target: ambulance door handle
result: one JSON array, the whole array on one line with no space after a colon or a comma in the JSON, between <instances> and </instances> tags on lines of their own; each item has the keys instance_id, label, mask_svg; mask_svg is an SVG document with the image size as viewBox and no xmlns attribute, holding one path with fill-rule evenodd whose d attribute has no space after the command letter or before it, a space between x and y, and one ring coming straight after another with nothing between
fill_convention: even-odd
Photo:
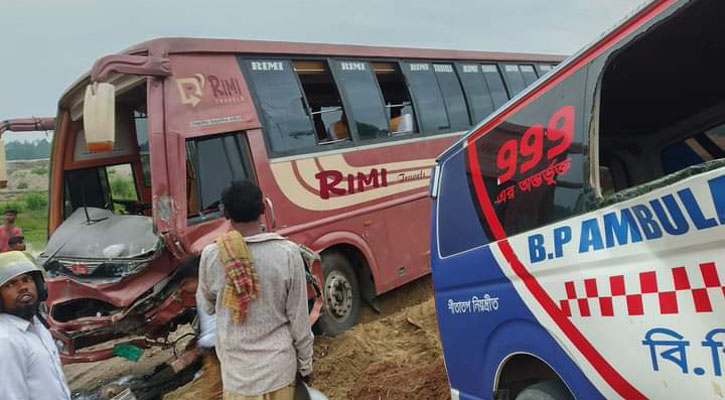
<instances>
[{"instance_id":1,"label":"ambulance door handle","mask_svg":"<svg viewBox=\"0 0 725 400\"><path fill-rule=\"evenodd\" d=\"M265 196L265 200L266 208L265 212L268 216L270 227L269 231L274 231L276 228L276 222L274 212L274 207L272 202L270 198Z\"/></svg>"}]
</instances>

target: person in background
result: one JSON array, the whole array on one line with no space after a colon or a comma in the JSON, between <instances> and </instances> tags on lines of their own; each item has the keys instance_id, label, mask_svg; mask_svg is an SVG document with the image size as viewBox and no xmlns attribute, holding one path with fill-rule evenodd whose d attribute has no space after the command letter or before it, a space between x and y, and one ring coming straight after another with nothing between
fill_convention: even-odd
<instances>
[{"instance_id":1,"label":"person in background","mask_svg":"<svg viewBox=\"0 0 725 400\"><path fill-rule=\"evenodd\" d=\"M8 239L8 244L10 252L11 251L26 251L27 247L24 241L24 236L20 235L21 236L13 236Z\"/></svg>"},{"instance_id":2,"label":"person in background","mask_svg":"<svg viewBox=\"0 0 725 400\"><path fill-rule=\"evenodd\" d=\"M51 335L38 316L39 304L46 299L47 295L42 271L21 252L13 251L0 254L0 361L0 400L71 400L70 393L64 377L58 351Z\"/></svg>"},{"instance_id":3,"label":"person in background","mask_svg":"<svg viewBox=\"0 0 725 400\"><path fill-rule=\"evenodd\" d=\"M6 209L4 212L4 222L0 230L0 252L5 252L10 250L9 244L8 242L11 237L16 236L22 236L22 229L15 225L18 212L14 209Z\"/></svg>"},{"instance_id":4,"label":"person in background","mask_svg":"<svg viewBox=\"0 0 725 400\"><path fill-rule=\"evenodd\" d=\"M274 233L261 233L261 217L264 211L262 191L251 181L235 181L222 192L223 211L230 224L231 229L202 251L199 269L199 282L198 289L202 308L208 315L216 315L216 331L215 348L220 360L224 395L224 400L292 400L295 393L296 375L309 383L312 373L313 337L309 323L304 262L297 245Z\"/></svg>"}]
</instances>

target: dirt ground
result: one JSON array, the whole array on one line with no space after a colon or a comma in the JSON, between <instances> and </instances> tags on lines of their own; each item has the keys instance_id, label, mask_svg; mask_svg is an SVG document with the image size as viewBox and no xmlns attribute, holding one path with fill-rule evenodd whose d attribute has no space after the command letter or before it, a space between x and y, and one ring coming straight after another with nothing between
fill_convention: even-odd
<instances>
[{"instance_id":1,"label":"dirt ground","mask_svg":"<svg viewBox=\"0 0 725 400\"><path fill-rule=\"evenodd\" d=\"M449 399L449 389L442 358L430 278L426 277L379 297L380 315L364 306L360 324L337 337L315 337L315 381L313 386L324 393L330 400L387 400L420 399ZM168 351L146 351L139 363L116 359L98 363L65 367L72 390L87 390L131 374L145 373L173 355ZM166 395L163 400L196 400L207 399L202 380L190 383Z\"/></svg>"},{"instance_id":2,"label":"dirt ground","mask_svg":"<svg viewBox=\"0 0 725 400\"><path fill-rule=\"evenodd\" d=\"M28 191L44 191L48 189L48 174L49 160L45 159L44 160L10 161L6 162L8 180L6 188L0 189L0 200L7 200L13 197Z\"/></svg>"}]
</instances>

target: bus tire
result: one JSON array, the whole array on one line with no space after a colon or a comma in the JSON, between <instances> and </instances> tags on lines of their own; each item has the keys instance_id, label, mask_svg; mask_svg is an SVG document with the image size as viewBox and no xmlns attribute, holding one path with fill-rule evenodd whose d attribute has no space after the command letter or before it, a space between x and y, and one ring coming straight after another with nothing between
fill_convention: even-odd
<instances>
[{"instance_id":1,"label":"bus tire","mask_svg":"<svg viewBox=\"0 0 725 400\"><path fill-rule=\"evenodd\" d=\"M322 312L315 326L316 331L324 335L334 336L354 326L358 321L360 313L361 301L359 285L355 271L349 260L342 254L338 252L329 252L322 255L323 288L323 305Z\"/></svg>"},{"instance_id":2,"label":"bus tire","mask_svg":"<svg viewBox=\"0 0 725 400\"><path fill-rule=\"evenodd\" d=\"M516 396L515 400L574 400L574 398L566 387L561 381L555 380L545 380L528 386Z\"/></svg>"}]
</instances>

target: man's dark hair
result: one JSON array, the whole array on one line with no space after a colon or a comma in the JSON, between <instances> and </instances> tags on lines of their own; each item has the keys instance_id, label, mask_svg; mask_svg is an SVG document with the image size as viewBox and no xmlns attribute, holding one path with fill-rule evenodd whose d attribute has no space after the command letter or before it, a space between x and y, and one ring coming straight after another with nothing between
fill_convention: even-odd
<instances>
[{"instance_id":1,"label":"man's dark hair","mask_svg":"<svg viewBox=\"0 0 725 400\"><path fill-rule=\"evenodd\" d=\"M8 245L11 246L24 242L24 236L13 236L8 239Z\"/></svg>"},{"instance_id":2,"label":"man's dark hair","mask_svg":"<svg viewBox=\"0 0 725 400\"><path fill-rule=\"evenodd\" d=\"M8 208L4 210L3 215L6 214L18 215L18 211L15 209L12 208Z\"/></svg>"},{"instance_id":3,"label":"man's dark hair","mask_svg":"<svg viewBox=\"0 0 725 400\"><path fill-rule=\"evenodd\" d=\"M262 193L259 187L248 179L241 181L234 181L223 190L221 199L223 204L225 217L235 222L252 222L257 220L264 210L264 206Z\"/></svg>"}]
</instances>

